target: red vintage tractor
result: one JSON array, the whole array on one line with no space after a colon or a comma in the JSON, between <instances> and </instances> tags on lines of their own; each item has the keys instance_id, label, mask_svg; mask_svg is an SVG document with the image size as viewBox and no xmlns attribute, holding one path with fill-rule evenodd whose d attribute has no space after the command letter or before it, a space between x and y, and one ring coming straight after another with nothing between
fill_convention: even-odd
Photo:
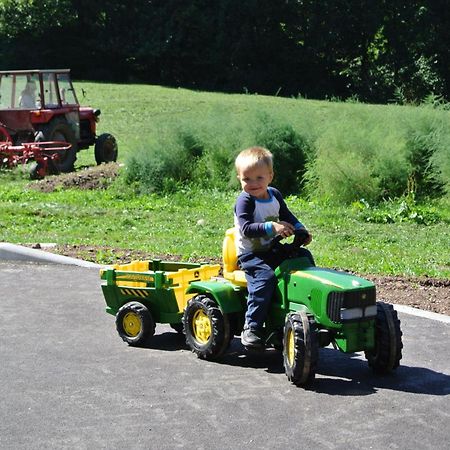
<instances>
[{"instance_id":1,"label":"red vintage tractor","mask_svg":"<svg viewBox=\"0 0 450 450\"><path fill-rule=\"evenodd\" d=\"M0 71L0 165L13 165L34 160L30 173L33 178L38 178L50 173L69 172L73 170L78 151L94 145L95 159L97 163L116 161L118 150L116 139L108 133L97 136L96 127L101 111L79 105L71 80L69 68L59 70L36 70Z\"/></svg>"}]
</instances>

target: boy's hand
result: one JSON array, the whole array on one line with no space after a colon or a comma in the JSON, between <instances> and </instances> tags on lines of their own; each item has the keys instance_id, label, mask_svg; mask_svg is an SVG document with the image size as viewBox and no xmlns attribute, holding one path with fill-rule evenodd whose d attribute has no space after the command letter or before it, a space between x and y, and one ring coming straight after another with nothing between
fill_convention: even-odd
<instances>
[{"instance_id":1,"label":"boy's hand","mask_svg":"<svg viewBox=\"0 0 450 450\"><path fill-rule=\"evenodd\" d=\"M295 231L295 229L293 225L289 223L284 221L279 221L281 222L272 222L275 233L275 234L280 236L283 238L285 238L293 235Z\"/></svg>"}]
</instances>

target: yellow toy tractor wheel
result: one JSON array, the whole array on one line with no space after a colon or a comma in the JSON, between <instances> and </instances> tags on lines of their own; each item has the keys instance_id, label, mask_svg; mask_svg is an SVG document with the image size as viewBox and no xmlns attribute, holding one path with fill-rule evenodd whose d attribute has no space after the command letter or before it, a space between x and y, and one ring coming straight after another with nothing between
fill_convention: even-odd
<instances>
[{"instance_id":1,"label":"yellow toy tractor wheel","mask_svg":"<svg viewBox=\"0 0 450 450\"><path fill-rule=\"evenodd\" d=\"M283 345L283 356L285 371L288 378L292 383L298 386L304 386L314 381L318 357L318 341L315 320L303 312L299 313L292 313L287 315L285 323Z\"/></svg>"},{"instance_id":2,"label":"yellow toy tractor wheel","mask_svg":"<svg viewBox=\"0 0 450 450\"><path fill-rule=\"evenodd\" d=\"M189 301L184 312L183 321L187 344L191 349L199 358L211 360L216 359L221 356L228 347L232 337L230 333L230 325L227 315L222 312L214 300L206 295L198 295Z\"/></svg>"},{"instance_id":3,"label":"yellow toy tractor wheel","mask_svg":"<svg viewBox=\"0 0 450 450\"><path fill-rule=\"evenodd\" d=\"M142 346L146 344L154 334L155 330L155 322L148 308L142 304L136 301L127 303L120 308L116 316L116 327L120 337L131 346Z\"/></svg>"}]
</instances>

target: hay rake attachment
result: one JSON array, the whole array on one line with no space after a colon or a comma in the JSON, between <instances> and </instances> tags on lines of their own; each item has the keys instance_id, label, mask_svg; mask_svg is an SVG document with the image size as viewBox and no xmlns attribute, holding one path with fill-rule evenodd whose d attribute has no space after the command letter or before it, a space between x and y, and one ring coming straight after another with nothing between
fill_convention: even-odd
<instances>
[{"instance_id":1,"label":"hay rake attachment","mask_svg":"<svg viewBox=\"0 0 450 450\"><path fill-rule=\"evenodd\" d=\"M56 174L60 173L59 164L64 158L67 152L71 148L71 144L61 141L27 142L13 145L11 137L5 127L0 126L0 167L12 168L21 164L23 166L29 162L35 162L30 167L30 178L35 179L43 178L49 174Z\"/></svg>"}]
</instances>

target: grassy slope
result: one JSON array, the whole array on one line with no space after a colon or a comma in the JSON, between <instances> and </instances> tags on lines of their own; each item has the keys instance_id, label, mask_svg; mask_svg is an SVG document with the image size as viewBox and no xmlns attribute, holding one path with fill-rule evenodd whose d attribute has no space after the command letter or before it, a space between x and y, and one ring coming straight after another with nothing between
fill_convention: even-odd
<instances>
[{"instance_id":1,"label":"grassy slope","mask_svg":"<svg viewBox=\"0 0 450 450\"><path fill-rule=\"evenodd\" d=\"M63 191L46 194L25 189L27 181L17 172L0 174L0 240L19 243L50 242L94 245L143 250L151 254L171 253L187 259L191 257L212 257L220 255L223 232L232 222L233 193L183 192L171 197L135 196L131 190L119 183L104 192ZM326 124L339 114L357 114L375 111L378 117L387 117L399 108L394 106L353 105L258 96L215 94L140 85L110 85L79 82L77 86L80 95L82 86L87 94L80 102L103 109L99 132L113 132L119 141L121 162L152 135L164 132L164 122L168 126L188 116L206 120L219 109L238 117L256 109L273 110L281 116L290 117L292 123L305 129L318 130L307 124L319 121ZM290 201L292 208L315 234L315 240L311 247L320 265L345 268L364 273L382 273L450 277L450 264L448 253L449 232L448 222L425 226L412 223L384 224L365 223L358 210L314 204L294 198ZM92 151L85 151L79 154L78 166L94 164ZM98 258L106 263L112 260L111 254L99 252ZM411 113L412 108L404 108L405 116ZM198 219L204 219L205 225L197 225Z\"/></svg>"}]
</instances>

